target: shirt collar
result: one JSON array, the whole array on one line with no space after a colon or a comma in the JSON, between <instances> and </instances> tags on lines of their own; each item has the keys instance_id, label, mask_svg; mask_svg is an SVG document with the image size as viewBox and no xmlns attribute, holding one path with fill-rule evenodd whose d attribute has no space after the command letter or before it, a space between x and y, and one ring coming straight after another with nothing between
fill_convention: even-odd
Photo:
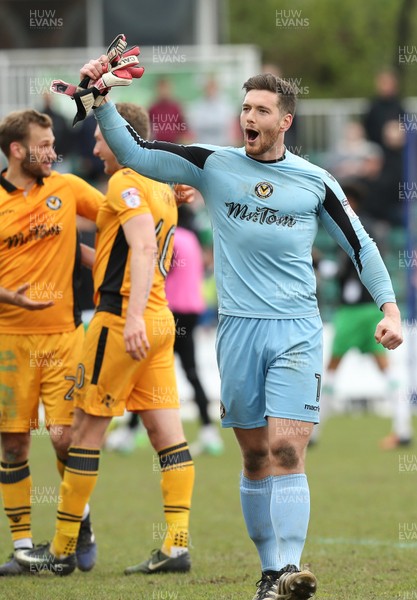
<instances>
[{"instance_id":1,"label":"shirt collar","mask_svg":"<svg viewBox=\"0 0 417 600\"><path fill-rule=\"evenodd\" d=\"M285 146L284 147L284 151L282 156L277 159L269 160L265 161L261 160L259 160L250 156L247 154L245 155L249 158L263 164L270 164L280 162L286 159L286 152L287 150Z\"/></svg>"},{"instance_id":2,"label":"shirt collar","mask_svg":"<svg viewBox=\"0 0 417 600\"><path fill-rule=\"evenodd\" d=\"M0 174L0 184L9 194L18 190L19 189L15 186L9 181L4 177L4 173L6 173L7 169L6 167ZM42 177L38 177L35 182L39 185L44 185L44 182Z\"/></svg>"}]
</instances>

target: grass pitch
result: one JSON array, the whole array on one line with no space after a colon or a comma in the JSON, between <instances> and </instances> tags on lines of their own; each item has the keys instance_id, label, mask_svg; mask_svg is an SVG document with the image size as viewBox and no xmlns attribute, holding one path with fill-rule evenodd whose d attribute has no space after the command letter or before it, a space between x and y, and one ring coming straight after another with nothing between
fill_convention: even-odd
<instances>
[{"instance_id":1,"label":"grass pitch","mask_svg":"<svg viewBox=\"0 0 417 600\"><path fill-rule=\"evenodd\" d=\"M103 452L99 480L92 499L92 519L99 547L99 561L91 573L76 572L71 576L62 578L48 574L13 578L0 578L0 598L14 600L251 600L260 571L256 551L247 537L240 508L238 489L240 457L232 432L223 431L227 452L221 457L196 456L196 481L191 522L193 569L188 575L123 576L123 569L146 558L152 549L160 547L164 532L164 522L161 502L158 463L150 447L136 450L132 455L124 456ZM318 446L310 449L307 464L311 491L312 507L309 535L303 556L303 564L309 564L319 580L319 590L314 600L370 600L383 598L389 600L417 600L416 556L417 552L417 448L409 447L386 453L378 450L378 440L389 431L390 421L369 415L335 417L327 423ZM59 485L53 454L47 438L42 435L33 437L31 464L34 486L33 530L36 543L50 538L53 532ZM12 548L6 521L3 515L1 557L5 559ZM196 431L195 424L186 424L188 438L192 442Z\"/></svg>"}]
</instances>

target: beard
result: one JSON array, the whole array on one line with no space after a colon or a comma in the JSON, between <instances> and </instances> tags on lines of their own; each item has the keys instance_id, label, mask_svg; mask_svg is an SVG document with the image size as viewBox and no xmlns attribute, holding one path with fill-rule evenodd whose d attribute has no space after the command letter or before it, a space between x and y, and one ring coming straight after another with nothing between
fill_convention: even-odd
<instances>
[{"instance_id":1,"label":"beard","mask_svg":"<svg viewBox=\"0 0 417 600\"><path fill-rule=\"evenodd\" d=\"M279 135L279 126L275 129L266 131L258 136L259 143L254 146L251 145L249 146L245 144L245 149L248 155L255 157L261 156L265 154L271 150L277 143Z\"/></svg>"},{"instance_id":2,"label":"beard","mask_svg":"<svg viewBox=\"0 0 417 600\"><path fill-rule=\"evenodd\" d=\"M31 154L29 149L27 148L25 157L21 163L21 169L25 175L35 178L44 177L50 174L45 169L46 166L50 167L50 163L41 163L36 155Z\"/></svg>"}]
</instances>

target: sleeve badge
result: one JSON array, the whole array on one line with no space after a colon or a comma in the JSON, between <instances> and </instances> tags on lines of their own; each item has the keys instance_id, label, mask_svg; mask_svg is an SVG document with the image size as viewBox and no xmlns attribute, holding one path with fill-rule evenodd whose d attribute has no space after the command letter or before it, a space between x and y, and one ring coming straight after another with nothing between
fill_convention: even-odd
<instances>
[{"instance_id":1,"label":"sleeve badge","mask_svg":"<svg viewBox=\"0 0 417 600\"><path fill-rule=\"evenodd\" d=\"M121 196L125 203L129 208L135 208L139 207L141 203L140 199L140 195L138 189L134 188L128 188L121 193Z\"/></svg>"}]
</instances>

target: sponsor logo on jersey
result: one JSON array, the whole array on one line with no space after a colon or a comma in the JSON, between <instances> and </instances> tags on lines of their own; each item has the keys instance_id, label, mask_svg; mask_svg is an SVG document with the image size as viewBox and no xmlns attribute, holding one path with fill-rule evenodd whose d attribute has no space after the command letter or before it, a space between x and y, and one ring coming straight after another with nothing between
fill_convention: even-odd
<instances>
[{"instance_id":1,"label":"sponsor logo on jersey","mask_svg":"<svg viewBox=\"0 0 417 600\"><path fill-rule=\"evenodd\" d=\"M59 197L55 196L49 196L46 201L46 206L52 210L58 210L62 205L62 201Z\"/></svg>"},{"instance_id":2,"label":"sponsor logo on jersey","mask_svg":"<svg viewBox=\"0 0 417 600\"><path fill-rule=\"evenodd\" d=\"M260 182L256 184L255 188L255 192L258 197L262 199L265 199L271 196L273 192L273 187L270 183L266 182Z\"/></svg>"},{"instance_id":3,"label":"sponsor logo on jersey","mask_svg":"<svg viewBox=\"0 0 417 600\"><path fill-rule=\"evenodd\" d=\"M250 211L248 205L232 202L225 203L228 210L227 217L237 219L248 221L257 222L261 224L274 224L278 226L283 226L292 227L295 225L296 221L295 217L291 215L279 215L279 210L266 207L256 207L255 211Z\"/></svg>"},{"instance_id":4,"label":"sponsor logo on jersey","mask_svg":"<svg viewBox=\"0 0 417 600\"><path fill-rule=\"evenodd\" d=\"M55 224L50 227L46 227L44 224L40 224L33 227L28 234L22 233L24 232L19 232L2 240L7 245L7 249L9 249L20 246L24 245L24 244L51 236L56 236L60 234L62 230L62 226L59 224Z\"/></svg>"},{"instance_id":5,"label":"sponsor logo on jersey","mask_svg":"<svg viewBox=\"0 0 417 600\"><path fill-rule=\"evenodd\" d=\"M125 190L124 190L121 195L123 200L129 208L137 208L141 204L139 191L135 188L129 188Z\"/></svg>"}]
</instances>

